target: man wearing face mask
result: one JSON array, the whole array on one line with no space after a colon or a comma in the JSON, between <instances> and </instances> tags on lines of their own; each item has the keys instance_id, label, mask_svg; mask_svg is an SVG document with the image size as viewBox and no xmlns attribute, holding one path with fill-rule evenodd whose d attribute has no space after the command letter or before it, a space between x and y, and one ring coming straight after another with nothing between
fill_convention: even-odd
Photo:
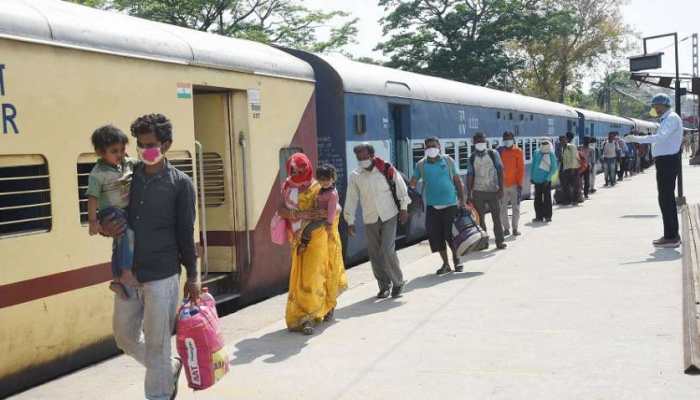
<instances>
[{"instance_id":1,"label":"man wearing face mask","mask_svg":"<svg viewBox=\"0 0 700 400\"><path fill-rule=\"evenodd\" d=\"M186 268L185 296L191 299L199 299L200 285L197 272L194 238L195 204L195 191L191 180L188 176L171 165L165 157L172 143L172 124L163 114L150 114L138 118L131 126L132 136L136 137L139 157L142 161L134 170L129 207L129 225L135 233L133 271L141 285L129 291L134 294L127 298L115 297L113 320L114 337L119 348L146 367L145 386L145 398L150 399L173 399L177 392L177 382L182 365L179 359L171 357L171 335L175 327L181 265ZM124 228L109 223L102 229L107 236L114 236Z\"/></svg>"},{"instance_id":2,"label":"man wearing face mask","mask_svg":"<svg viewBox=\"0 0 700 400\"><path fill-rule=\"evenodd\" d=\"M562 166L561 182L563 194L563 205L568 205L570 204L577 205L581 202L580 195L580 178L579 169L580 165L578 149L573 142L573 133L567 132L565 137L560 138L562 149Z\"/></svg>"},{"instance_id":3,"label":"man wearing face mask","mask_svg":"<svg viewBox=\"0 0 700 400\"><path fill-rule=\"evenodd\" d=\"M522 187L525 169L523 151L514 144L514 137L513 133L508 131L503 133L503 146L499 148L499 152L503 165L503 193L504 191L501 210L501 221L503 225L505 236L510 235L510 222L508 218L508 205L510 204L512 208L512 229L513 236L519 236L518 226L520 214L520 196L522 192Z\"/></svg>"},{"instance_id":4,"label":"man wearing face mask","mask_svg":"<svg viewBox=\"0 0 700 400\"><path fill-rule=\"evenodd\" d=\"M465 203L463 185L456 168L454 159L440 153L440 143L438 137L425 138L425 157L416 164L410 186L415 189L419 180L423 180L423 192L425 196L427 205L426 220L426 225L431 251L440 253L443 264L437 271L437 275L443 275L452 272L447 255L447 245L451 244L452 238L452 224L458 212L458 207L463 207ZM463 272L463 267L453 250L453 260L456 272Z\"/></svg>"},{"instance_id":5,"label":"man wearing face mask","mask_svg":"<svg viewBox=\"0 0 700 400\"><path fill-rule=\"evenodd\" d=\"M344 216L348 226L348 232L351 236L355 234L355 218L358 202L361 206L368 244L368 252L374 275L380 288L376 298L400 297L405 284L395 248L397 223L405 224L408 220L408 206L411 202L405 183L396 169L376 155L372 144L364 143L354 147L354 152L358 162L358 168L353 171L350 177L344 210Z\"/></svg>"},{"instance_id":6,"label":"man wearing face mask","mask_svg":"<svg viewBox=\"0 0 700 400\"><path fill-rule=\"evenodd\" d=\"M498 152L492 149L487 149L485 134L478 132L473 135L475 152L470 156L468 175L468 197L473 203L479 214L481 227L486 231L484 215L487 207L490 209L497 249L506 249L501 218L501 200L503 196L503 168Z\"/></svg>"},{"instance_id":7,"label":"man wearing face mask","mask_svg":"<svg viewBox=\"0 0 700 400\"><path fill-rule=\"evenodd\" d=\"M652 98L652 106L660 117L660 126L655 134L647 136L628 136L627 140L632 142L654 144L653 153L655 157L658 198L659 205L662 213L664 229L664 235L660 238L653 241L653 246L673 248L680 246L681 242L679 234L679 227L675 194L675 187L681 164L681 146L683 135L683 126L681 118L671 108L671 98L664 94L658 94Z\"/></svg>"}]
</instances>

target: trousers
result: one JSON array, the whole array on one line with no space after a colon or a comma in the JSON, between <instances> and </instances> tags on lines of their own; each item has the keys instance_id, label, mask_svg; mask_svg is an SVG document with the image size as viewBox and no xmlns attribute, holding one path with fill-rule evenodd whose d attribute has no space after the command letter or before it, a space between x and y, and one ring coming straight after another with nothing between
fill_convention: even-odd
<instances>
[{"instance_id":1,"label":"trousers","mask_svg":"<svg viewBox=\"0 0 700 400\"><path fill-rule=\"evenodd\" d=\"M520 217L520 192L517 186L513 186L509 187L505 187L501 207L501 221L504 230L510 230L510 222L508 218L508 205L512 205L512 225L513 231L517 231Z\"/></svg>"},{"instance_id":2,"label":"trousers","mask_svg":"<svg viewBox=\"0 0 700 400\"><path fill-rule=\"evenodd\" d=\"M539 220L552 218L552 203L551 186L551 182L547 181L542 183L535 183L535 195L534 202L535 214L535 218Z\"/></svg>"},{"instance_id":3,"label":"trousers","mask_svg":"<svg viewBox=\"0 0 700 400\"><path fill-rule=\"evenodd\" d=\"M492 216L493 226L496 243L500 244L504 242L504 237L503 228L501 220L501 203L497 192L486 192L474 191L473 195L474 205L479 215L481 228L486 232L485 217L485 213L486 207L488 207Z\"/></svg>"},{"instance_id":4,"label":"trousers","mask_svg":"<svg viewBox=\"0 0 700 400\"><path fill-rule=\"evenodd\" d=\"M678 176L680 164L680 152L679 154L656 157L656 174L659 206L662 214L664 229L664 238L669 239L679 239L679 226L675 194L676 180Z\"/></svg>"},{"instance_id":5,"label":"trousers","mask_svg":"<svg viewBox=\"0 0 700 400\"><path fill-rule=\"evenodd\" d=\"M368 244L368 251L373 273L378 283L380 290L389 289L391 285L398 286L403 283L403 276L400 266L399 260L395 248L396 234L398 215L386 221L379 220L375 223L365 225Z\"/></svg>"},{"instance_id":6,"label":"trousers","mask_svg":"<svg viewBox=\"0 0 700 400\"><path fill-rule=\"evenodd\" d=\"M171 356L171 336L174 331L178 301L179 276L177 274L163 279L144 283L141 287L135 288L127 287L129 299L124 299L115 294L113 321L113 330L116 343L118 347L146 368L146 373L144 387L146 400L164 400L170 398L175 384L174 379L176 364Z\"/></svg>"}]
</instances>

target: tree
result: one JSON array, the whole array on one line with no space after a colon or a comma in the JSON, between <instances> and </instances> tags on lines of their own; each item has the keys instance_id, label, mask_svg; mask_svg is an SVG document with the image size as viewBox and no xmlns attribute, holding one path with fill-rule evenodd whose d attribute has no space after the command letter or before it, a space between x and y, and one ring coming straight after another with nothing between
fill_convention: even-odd
<instances>
[{"instance_id":1,"label":"tree","mask_svg":"<svg viewBox=\"0 0 700 400\"><path fill-rule=\"evenodd\" d=\"M319 52L325 52L340 49L354 41L357 34L357 19L348 19L349 14L342 11L325 12L304 7L299 0L71 0L78 3L105 9L113 9L143 18L203 31L279 45ZM318 31L328 29L328 37L324 40L319 39Z\"/></svg>"},{"instance_id":2,"label":"tree","mask_svg":"<svg viewBox=\"0 0 700 400\"><path fill-rule=\"evenodd\" d=\"M518 53L511 51L512 44L530 40L538 36L542 30L549 30L550 11L542 6L542 0L380 0L379 5L384 7L386 14L381 21L384 35L390 37L376 48L391 58L388 66L475 84L507 87L512 72L523 68L525 59Z\"/></svg>"},{"instance_id":3,"label":"tree","mask_svg":"<svg viewBox=\"0 0 700 400\"><path fill-rule=\"evenodd\" d=\"M568 21L560 20L555 29L524 45L523 51L528 59L527 66L522 75L523 91L528 94L560 102L564 101L568 90L583 77L583 68L593 68L595 63L605 55L614 57L620 54L623 47L623 40L628 31L622 20L620 7L625 0L546 0L547 7L568 13L571 17Z\"/></svg>"}]
</instances>

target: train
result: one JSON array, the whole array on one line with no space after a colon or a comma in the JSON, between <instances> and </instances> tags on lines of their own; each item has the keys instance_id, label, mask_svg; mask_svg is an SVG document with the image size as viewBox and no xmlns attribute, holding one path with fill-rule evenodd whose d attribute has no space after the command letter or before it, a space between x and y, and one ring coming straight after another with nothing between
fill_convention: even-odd
<instances>
[{"instance_id":1,"label":"train","mask_svg":"<svg viewBox=\"0 0 700 400\"><path fill-rule=\"evenodd\" d=\"M491 146L498 146L503 130L513 131L528 163L539 143L571 130L579 136L604 137L609 130L654 132L656 123L607 115L534 98L325 55L210 34L55 0L3 0L0 15L0 190L0 362L0 398L117 353L111 329L113 296L109 290L111 241L87 235L86 179L97 158L88 138L93 129L109 122L125 130L137 116L158 111L171 118L176 132L168 160L192 178L197 188L198 210L196 232L199 272L218 302L252 303L287 290L289 249L270 242L270 221L282 201L279 186L285 176L284 162L292 153L303 152L316 162L333 164L339 172L338 188L343 199L349 173L357 166L352 150L356 143L369 142L407 177L424 153L423 140L429 136L440 136L445 152L456 160L461 175L465 175L474 132L486 132ZM422 239L425 233L423 212L417 209L399 235L404 244ZM343 235L346 262L353 265L367 256L362 231L352 238ZM133 139L128 148L135 155Z\"/></svg>"}]
</instances>

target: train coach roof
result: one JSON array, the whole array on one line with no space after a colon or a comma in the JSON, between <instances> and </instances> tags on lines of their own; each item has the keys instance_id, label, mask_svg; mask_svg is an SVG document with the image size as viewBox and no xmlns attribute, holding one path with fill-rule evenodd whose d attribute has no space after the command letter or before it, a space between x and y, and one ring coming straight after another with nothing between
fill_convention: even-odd
<instances>
[{"instance_id":1,"label":"train coach roof","mask_svg":"<svg viewBox=\"0 0 700 400\"><path fill-rule=\"evenodd\" d=\"M560 116L570 118L577 118L574 108L557 103L544 100L463 83L455 81L357 62L341 56L322 56L318 56L331 66L339 75L342 80L345 92L408 98L413 99L490 108Z\"/></svg>"},{"instance_id":2,"label":"train coach roof","mask_svg":"<svg viewBox=\"0 0 700 400\"><path fill-rule=\"evenodd\" d=\"M282 51L260 43L226 37L128 16L120 13L103 11L57 0L0 0L0 37L33 41L94 51L207 67L312 81L314 77L312 68L306 63Z\"/></svg>"},{"instance_id":3,"label":"train coach roof","mask_svg":"<svg viewBox=\"0 0 700 400\"><path fill-rule=\"evenodd\" d=\"M584 109L576 108L576 110L584 115L586 119L603 122L614 123L628 126L633 125L632 121L630 119L617 116L589 110Z\"/></svg>"},{"instance_id":4,"label":"train coach roof","mask_svg":"<svg viewBox=\"0 0 700 400\"><path fill-rule=\"evenodd\" d=\"M651 128L653 129L658 128L659 124L653 121L650 121L642 120L634 118L630 118L631 121L635 124L635 128L639 129L640 128Z\"/></svg>"}]
</instances>

